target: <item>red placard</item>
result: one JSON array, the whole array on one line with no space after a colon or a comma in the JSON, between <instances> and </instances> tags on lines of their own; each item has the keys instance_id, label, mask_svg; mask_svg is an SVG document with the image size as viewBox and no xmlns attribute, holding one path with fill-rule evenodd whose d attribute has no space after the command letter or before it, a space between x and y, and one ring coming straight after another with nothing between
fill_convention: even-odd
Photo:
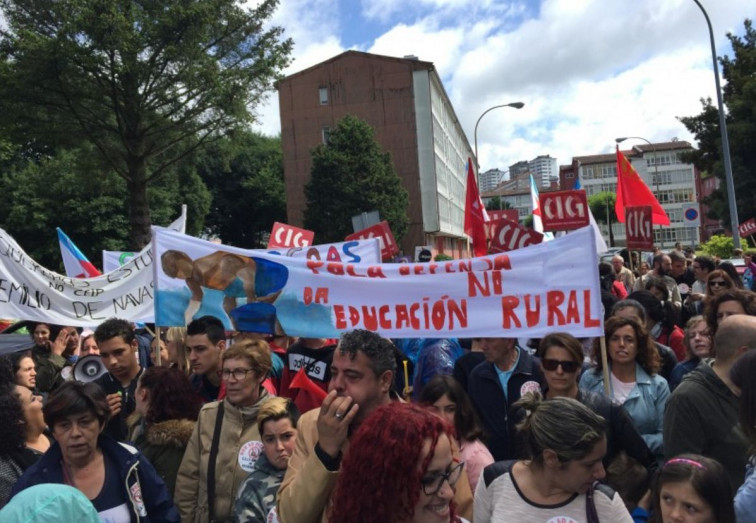
<instances>
[{"instance_id":1,"label":"red placard","mask_svg":"<svg viewBox=\"0 0 756 523\"><path fill-rule=\"evenodd\" d=\"M653 247L654 239L652 225L652 206L635 206L625 208L625 218L627 246L628 249L649 249Z\"/></svg>"},{"instance_id":2,"label":"red placard","mask_svg":"<svg viewBox=\"0 0 756 523\"><path fill-rule=\"evenodd\" d=\"M497 226L491 238L489 249L490 253L495 253L506 252L517 249L540 243L543 241L543 235L535 230L524 227L520 225L516 222L505 219L501 219L497 222Z\"/></svg>"},{"instance_id":3,"label":"red placard","mask_svg":"<svg viewBox=\"0 0 756 523\"><path fill-rule=\"evenodd\" d=\"M497 221L501 219L506 219L511 221L518 222L519 218L518 211L515 209L507 209L505 210L491 210L487 211L488 214L491 221Z\"/></svg>"},{"instance_id":4,"label":"red placard","mask_svg":"<svg viewBox=\"0 0 756 523\"><path fill-rule=\"evenodd\" d=\"M380 243L381 251L381 255L383 260L391 259L394 255L398 254L399 250L389 226L388 222L384 220L377 224L349 235L344 239L348 241L353 240L361 240L373 238L378 238Z\"/></svg>"},{"instance_id":5,"label":"red placard","mask_svg":"<svg viewBox=\"0 0 756 523\"><path fill-rule=\"evenodd\" d=\"M312 245L314 237L314 232L278 222L274 222L267 248L280 248L305 247Z\"/></svg>"},{"instance_id":6,"label":"red placard","mask_svg":"<svg viewBox=\"0 0 756 523\"><path fill-rule=\"evenodd\" d=\"M582 190L570 190L554 192L541 193L539 198L542 222L544 231L557 231L578 229L590 224L586 192Z\"/></svg>"},{"instance_id":7,"label":"red placard","mask_svg":"<svg viewBox=\"0 0 756 523\"><path fill-rule=\"evenodd\" d=\"M740 237L747 237L756 233L756 220L753 218L741 223L738 227Z\"/></svg>"}]
</instances>

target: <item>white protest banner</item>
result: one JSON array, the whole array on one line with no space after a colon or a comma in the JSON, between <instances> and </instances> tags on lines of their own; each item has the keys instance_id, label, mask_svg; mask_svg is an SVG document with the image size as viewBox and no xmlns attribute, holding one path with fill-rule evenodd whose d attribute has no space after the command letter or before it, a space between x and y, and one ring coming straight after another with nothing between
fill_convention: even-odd
<instances>
[{"instance_id":1,"label":"white protest banner","mask_svg":"<svg viewBox=\"0 0 756 523\"><path fill-rule=\"evenodd\" d=\"M152 251L141 252L115 271L93 278L71 278L51 271L38 264L25 253L10 235L0 228L0 316L42 321L69 326L91 326L113 316L137 322L151 322L154 315Z\"/></svg>"},{"instance_id":2,"label":"white protest banner","mask_svg":"<svg viewBox=\"0 0 756 523\"><path fill-rule=\"evenodd\" d=\"M356 240L331 244L315 245L308 247L297 247L285 249L255 250L253 252L264 252L292 257L304 257L311 259L334 261L348 263L380 263L381 259L380 241L377 237L366 240ZM151 243L140 253L109 251L103 250L103 268L106 273L115 270L137 254L142 254L146 251L151 249Z\"/></svg>"},{"instance_id":3,"label":"white protest banner","mask_svg":"<svg viewBox=\"0 0 756 523\"><path fill-rule=\"evenodd\" d=\"M113 270L94 278L70 278L45 268L30 258L7 232L0 229L0 317L45 321L65 325L86 327L95 325L110 317L117 317L136 322L154 322L154 310L152 252L150 246L144 249ZM285 252L270 251L269 255L281 257L286 256L349 263L380 263L380 247L377 239L314 246L306 249L290 249Z\"/></svg>"},{"instance_id":4,"label":"white protest banner","mask_svg":"<svg viewBox=\"0 0 756 523\"><path fill-rule=\"evenodd\" d=\"M123 265L135 256L142 256L145 252L153 250L149 242L140 252L118 251L110 251L102 250L103 268L104 273L114 271L119 267ZM180 216L165 228L184 234L186 227L186 218L187 206L182 204L182 211Z\"/></svg>"},{"instance_id":5,"label":"white protest banner","mask_svg":"<svg viewBox=\"0 0 756 523\"><path fill-rule=\"evenodd\" d=\"M214 313L230 326L233 317L240 329L270 332L279 324L288 335L308 337L334 337L345 331L361 327L389 337L541 337L549 332L565 331L577 336L601 336L603 332L598 270L592 229L588 227L556 240L507 253L471 259L415 264L352 264L275 256L215 244L168 231L154 229L156 285L156 320L159 325L184 325L189 318Z\"/></svg>"}]
</instances>

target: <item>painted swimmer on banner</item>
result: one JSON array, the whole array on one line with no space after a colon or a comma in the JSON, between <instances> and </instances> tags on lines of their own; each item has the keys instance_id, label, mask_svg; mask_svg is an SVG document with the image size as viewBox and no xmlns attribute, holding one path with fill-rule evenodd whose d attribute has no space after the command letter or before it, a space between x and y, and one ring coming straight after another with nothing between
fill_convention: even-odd
<instances>
[{"instance_id":1,"label":"painted swimmer on banner","mask_svg":"<svg viewBox=\"0 0 756 523\"><path fill-rule=\"evenodd\" d=\"M185 324L189 324L200 309L205 294L203 287L223 292L223 308L237 329L242 331L276 333L276 319L274 302L280 294L288 279L288 271L285 266L265 259L244 256L222 251L217 251L193 261L186 253L176 250L167 250L161 257L162 271L169 277L185 280L187 286L191 292L191 297L184 313ZM246 304L238 307L240 298L246 298Z\"/></svg>"}]
</instances>

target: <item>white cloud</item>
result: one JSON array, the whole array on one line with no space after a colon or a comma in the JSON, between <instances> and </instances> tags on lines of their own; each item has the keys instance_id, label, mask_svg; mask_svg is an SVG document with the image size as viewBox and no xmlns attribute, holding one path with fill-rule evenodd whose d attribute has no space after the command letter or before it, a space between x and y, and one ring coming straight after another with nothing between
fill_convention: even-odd
<instances>
[{"instance_id":1,"label":"white cloud","mask_svg":"<svg viewBox=\"0 0 756 523\"><path fill-rule=\"evenodd\" d=\"M411 54L435 64L472 146L475 121L490 106L517 101L527 103L523 110L497 109L486 115L477 132L481 168L502 167L546 153L566 164L573 156L611 151L616 136L637 135L656 142L676 138L693 140L676 117L700 113L699 98L715 95L707 28L704 18L692 0L543 0L534 7L534 0L515 2L491 0L364 0L362 6L363 23L383 23L390 28L369 43L343 42L337 0L314 1L292 0L283 3L279 21L295 39L295 61L286 74L296 72L354 46L374 53L396 56ZM729 53L725 32L742 33L744 16L756 10L756 0L711 3L707 8L713 24L719 55ZM271 134L279 132L277 97L264 110L262 129Z\"/></svg>"}]
</instances>

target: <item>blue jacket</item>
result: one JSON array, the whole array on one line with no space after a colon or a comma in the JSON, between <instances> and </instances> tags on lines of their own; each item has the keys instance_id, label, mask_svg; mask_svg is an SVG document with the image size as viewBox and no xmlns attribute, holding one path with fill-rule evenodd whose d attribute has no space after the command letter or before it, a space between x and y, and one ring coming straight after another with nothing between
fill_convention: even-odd
<instances>
[{"instance_id":1,"label":"blue jacket","mask_svg":"<svg viewBox=\"0 0 756 523\"><path fill-rule=\"evenodd\" d=\"M468 383L468 394L483 424L487 436L486 443L492 455L496 461L516 458L515 425L521 417L512 406L526 392L533 390L542 390L544 382L540 367L540 361L519 348L519 359L508 382L506 398L493 363L484 361L475 367L470 375Z\"/></svg>"},{"instance_id":2,"label":"blue jacket","mask_svg":"<svg viewBox=\"0 0 756 523\"><path fill-rule=\"evenodd\" d=\"M737 523L747 523L756 521L756 475L754 472L754 464L756 464L756 456L752 456L751 461L746 468L745 482L740 486L735 497L734 504Z\"/></svg>"},{"instance_id":3,"label":"blue jacket","mask_svg":"<svg viewBox=\"0 0 756 523\"><path fill-rule=\"evenodd\" d=\"M662 431L665 406L670 393L667 381L660 375L651 376L636 362L636 385L625 400L623 406L633 420L636 427L652 453L659 459L663 459L663 440ZM584 373L580 380L580 389L604 395L604 384L603 373L591 370Z\"/></svg>"},{"instance_id":4,"label":"blue jacket","mask_svg":"<svg viewBox=\"0 0 756 523\"><path fill-rule=\"evenodd\" d=\"M119 475L123 478L126 496L130 503L133 517L139 523L157 522L180 523L179 515L168 494L165 484L153 467L136 448L119 442L102 433L98 440L98 447L119 465ZM12 496L31 486L46 483L63 484L62 455L59 444L55 442L39 461L26 471L13 487Z\"/></svg>"}]
</instances>

